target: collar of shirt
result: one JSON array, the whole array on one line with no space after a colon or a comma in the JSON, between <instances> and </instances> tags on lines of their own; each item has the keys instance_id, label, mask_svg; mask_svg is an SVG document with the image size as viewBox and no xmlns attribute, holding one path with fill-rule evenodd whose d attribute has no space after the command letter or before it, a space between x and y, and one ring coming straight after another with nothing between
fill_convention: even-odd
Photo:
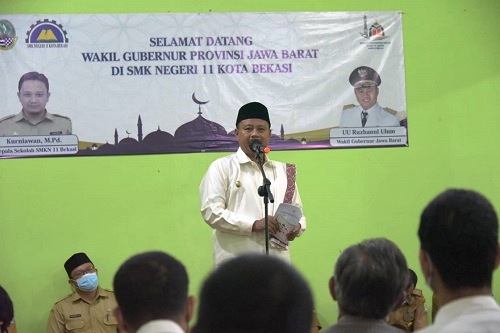
<instances>
[{"instance_id":1,"label":"collar of shirt","mask_svg":"<svg viewBox=\"0 0 500 333\"><path fill-rule=\"evenodd\" d=\"M21 111L21 112L15 115L13 119L14 119L15 122L19 122L20 121L25 120L29 122L28 120L25 116L23 111ZM52 121L54 120L54 116L51 114L45 109L45 116L43 120L48 120Z\"/></svg>"},{"instance_id":2,"label":"collar of shirt","mask_svg":"<svg viewBox=\"0 0 500 333\"><path fill-rule=\"evenodd\" d=\"M171 320L154 320L142 325L136 333L184 333L183 329L175 322Z\"/></svg>"},{"instance_id":3,"label":"collar of shirt","mask_svg":"<svg viewBox=\"0 0 500 333\"><path fill-rule=\"evenodd\" d=\"M245 153L241 148L242 147L239 147L236 153L236 158L239 164L243 164L252 162L252 161ZM271 161L270 160L265 153L265 160L264 165Z\"/></svg>"},{"instance_id":4,"label":"collar of shirt","mask_svg":"<svg viewBox=\"0 0 500 333\"><path fill-rule=\"evenodd\" d=\"M442 306L438 311L435 322L435 326L445 325L451 322L454 322L458 318L465 313L480 312L488 309L500 311L500 306L498 305L493 297L484 295L479 296L463 297L448 303Z\"/></svg>"},{"instance_id":5,"label":"collar of shirt","mask_svg":"<svg viewBox=\"0 0 500 333\"><path fill-rule=\"evenodd\" d=\"M364 111L367 111L369 115L374 113L377 112L380 107L379 106L377 101L372 107Z\"/></svg>"},{"instance_id":6,"label":"collar of shirt","mask_svg":"<svg viewBox=\"0 0 500 333\"><path fill-rule=\"evenodd\" d=\"M375 325L387 325L386 321L382 319L364 318L348 315L342 315L338 321L338 323L355 323L359 324L363 323L369 327Z\"/></svg>"},{"instance_id":7,"label":"collar of shirt","mask_svg":"<svg viewBox=\"0 0 500 333\"><path fill-rule=\"evenodd\" d=\"M96 297L96 299L101 298L99 297L107 298L108 296L103 288L99 287L98 288L98 293ZM77 291L71 297L72 302L75 302L80 300L84 301L83 300Z\"/></svg>"}]
</instances>

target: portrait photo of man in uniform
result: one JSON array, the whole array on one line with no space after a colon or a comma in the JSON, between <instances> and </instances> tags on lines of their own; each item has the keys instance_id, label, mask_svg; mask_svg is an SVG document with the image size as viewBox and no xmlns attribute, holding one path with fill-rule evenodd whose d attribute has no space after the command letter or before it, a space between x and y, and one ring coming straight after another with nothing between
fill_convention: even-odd
<instances>
[{"instance_id":1,"label":"portrait photo of man in uniform","mask_svg":"<svg viewBox=\"0 0 500 333\"><path fill-rule=\"evenodd\" d=\"M18 91L17 95L22 107L21 112L4 117L0 121L0 136L20 136L43 135L65 135L72 134L72 123L70 118L56 114L49 113L46 108L48 102L50 97L49 82L45 75L37 72L28 72L21 77L18 84Z\"/></svg>"},{"instance_id":2,"label":"portrait photo of man in uniform","mask_svg":"<svg viewBox=\"0 0 500 333\"><path fill-rule=\"evenodd\" d=\"M399 112L387 107L381 107L378 103L379 87L382 82L381 78L377 71L370 67L366 66L360 66L353 70L349 77L349 83L353 86L355 95L358 105L353 104L345 105L342 111L339 127L378 127L383 126L388 127L403 126L406 121L406 117L405 112Z\"/></svg>"}]
</instances>

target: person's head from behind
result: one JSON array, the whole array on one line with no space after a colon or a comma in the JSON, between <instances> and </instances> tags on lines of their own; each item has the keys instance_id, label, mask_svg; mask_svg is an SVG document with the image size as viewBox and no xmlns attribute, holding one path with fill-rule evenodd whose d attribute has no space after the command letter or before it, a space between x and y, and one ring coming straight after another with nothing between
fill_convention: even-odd
<instances>
[{"instance_id":1,"label":"person's head from behind","mask_svg":"<svg viewBox=\"0 0 500 333\"><path fill-rule=\"evenodd\" d=\"M46 104L48 103L50 95L49 88L49 83L47 77L43 74L36 72L30 72L23 75L20 79L18 85L18 91L17 95L25 113L30 114L39 114L45 111Z\"/></svg>"},{"instance_id":2,"label":"person's head from behind","mask_svg":"<svg viewBox=\"0 0 500 333\"><path fill-rule=\"evenodd\" d=\"M499 264L500 257L498 239L498 218L494 208L487 198L474 191L462 189L449 189L440 194L430 202L422 212L418 233L421 245L420 260L423 274L431 288L435 288L434 278L438 275L443 286L450 291L456 291L463 288L491 288L493 272Z\"/></svg>"},{"instance_id":3,"label":"person's head from behind","mask_svg":"<svg viewBox=\"0 0 500 333\"><path fill-rule=\"evenodd\" d=\"M7 329L11 323L14 317L14 311L13 304L8 294L4 288L0 285L0 332L3 333L7 332Z\"/></svg>"},{"instance_id":4,"label":"person's head from behind","mask_svg":"<svg viewBox=\"0 0 500 333\"><path fill-rule=\"evenodd\" d=\"M217 268L205 281L201 289L197 323L193 329L194 333L274 333L278 332L301 333L310 331L312 326L313 301L311 292L307 283L301 275L289 264L277 258L258 254L245 254L227 261Z\"/></svg>"},{"instance_id":5,"label":"person's head from behind","mask_svg":"<svg viewBox=\"0 0 500 333\"><path fill-rule=\"evenodd\" d=\"M194 298L188 295L189 279L184 265L176 259L166 253L158 251L136 254L124 262L115 274L113 283L115 295L118 305L114 312L117 318L120 331L132 333L148 322L155 320L173 320L186 331L194 310Z\"/></svg>"},{"instance_id":6,"label":"person's head from behind","mask_svg":"<svg viewBox=\"0 0 500 333\"><path fill-rule=\"evenodd\" d=\"M84 252L74 254L65 262L64 267L66 271L69 278L68 283L74 287L78 292L90 292L96 290L98 286L99 281L97 273L98 272L94 265L88 256Z\"/></svg>"},{"instance_id":7,"label":"person's head from behind","mask_svg":"<svg viewBox=\"0 0 500 333\"><path fill-rule=\"evenodd\" d=\"M329 285L332 296L338 303L340 314L375 319L382 319L396 307L400 305L403 300L408 278L408 269L404 255L394 243L384 238L375 238L351 246L342 252L335 266L334 273Z\"/></svg>"}]
</instances>

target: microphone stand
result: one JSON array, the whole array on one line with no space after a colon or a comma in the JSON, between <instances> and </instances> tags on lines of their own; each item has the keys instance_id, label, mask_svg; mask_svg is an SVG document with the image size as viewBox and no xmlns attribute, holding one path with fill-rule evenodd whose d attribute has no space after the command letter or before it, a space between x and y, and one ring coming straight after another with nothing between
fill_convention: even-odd
<instances>
[{"instance_id":1,"label":"microphone stand","mask_svg":"<svg viewBox=\"0 0 500 333\"><path fill-rule=\"evenodd\" d=\"M266 251L266 255L269 255L269 230L268 209L268 202L274 203L274 198L270 190L271 181L266 177L263 167L262 159L259 153L256 153L256 158L263 177L263 185L258 188L258 194L264 199L265 215L265 237Z\"/></svg>"}]
</instances>

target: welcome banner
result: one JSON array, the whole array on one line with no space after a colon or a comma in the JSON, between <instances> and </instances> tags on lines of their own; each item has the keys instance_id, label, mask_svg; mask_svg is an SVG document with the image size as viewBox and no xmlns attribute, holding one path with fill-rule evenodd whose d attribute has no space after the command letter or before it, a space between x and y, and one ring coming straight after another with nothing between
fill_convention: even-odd
<instances>
[{"instance_id":1,"label":"welcome banner","mask_svg":"<svg viewBox=\"0 0 500 333\"><path fill-rule=\"evenodd\" d=\"M111 14L87 15L0 15L0 157L71 155L102 155L226 151L235 151L238 146L234 133L237 110L248 101L259 101L269 108L273 135L270 145L273 150L408 146L401 12L299 12L293 13ZM44 73L50 85L45 117L41 123L26 118L18 85L21 76L29 72ZM57 128L43 134L43 124ZM373 94L362 96L361 90L371 90ZM33 95L31 102L26 94L27 103L38 104ZM371 102L366 112L362 106Z\"/></svg>"}]
</instances>

